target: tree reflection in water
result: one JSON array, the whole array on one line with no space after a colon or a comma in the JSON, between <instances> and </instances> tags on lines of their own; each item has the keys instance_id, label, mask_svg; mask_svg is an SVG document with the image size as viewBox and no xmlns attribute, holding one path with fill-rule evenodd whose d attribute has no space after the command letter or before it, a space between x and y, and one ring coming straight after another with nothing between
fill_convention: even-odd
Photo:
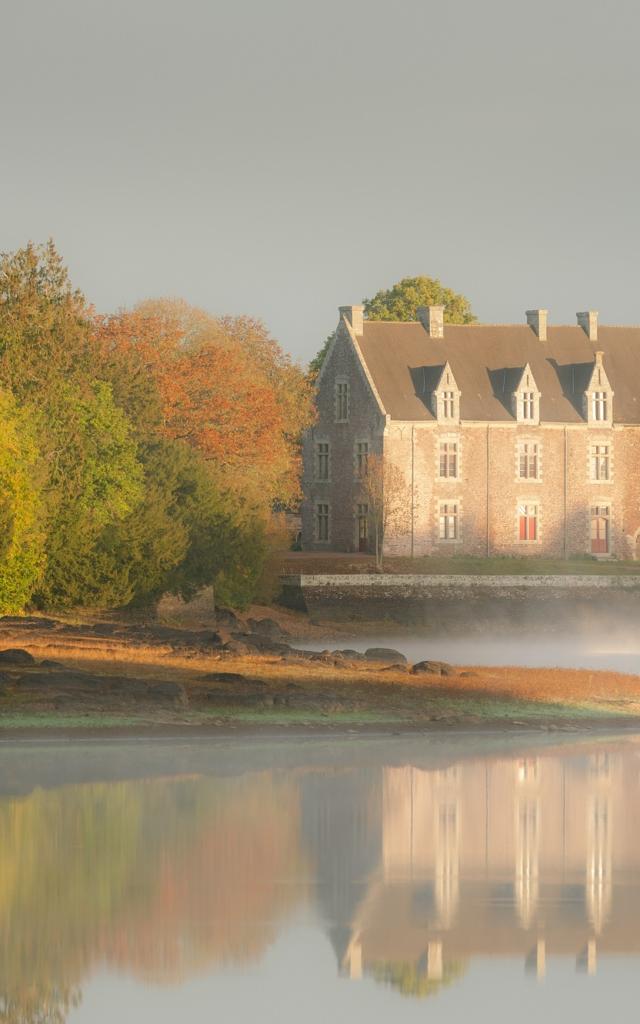
<instances>
[{"instance_id":1,"label":"tree reflection in water","mask_svg":"<svg viewBox=\"0 0 640 1024\"><path fill-rule=\"evenodd\" d=\"M18 1024L60 1024L78 1001L81 983L98 964L105 962L158 982L180 980L188 974L216 964L245 962L259 956L274 936L283 917L305 897L308 869L299 848L298 797L295 787L266 773L234 779L191 779L70 786L0 803L0 1020Z\"/></svg>"}]
</instances>

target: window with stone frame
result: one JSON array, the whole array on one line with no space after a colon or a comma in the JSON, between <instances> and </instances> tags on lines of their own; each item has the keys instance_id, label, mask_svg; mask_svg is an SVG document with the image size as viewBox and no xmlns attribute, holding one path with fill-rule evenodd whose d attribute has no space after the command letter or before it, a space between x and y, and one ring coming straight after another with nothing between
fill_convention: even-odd
<instances>
[{"instance_id":1,"label":"window with stone frame","mask_svg":"<svg viewBox=\"0 0 640 1024\"><path fill-rule=\"evenodd\" d=\"M534 542L538 540L538 518L539 512L538 505L534 503L526 503L518 505L518 535L519 541L526 542Z\"/></svg>"},{"instance_id":2,"label":"window with stone frame","mask_svg":"<svg viewBox=\"0 0 640 1024\"><path fill-rule=\"evenodd\" d=\"M356 478L363 479L367 476L368 470L369 448L369 443L366 441L356 441L355 462Z\"/></svg>"},{"instance_id":3,"label":"window with stone frame","mask_svg":"<svg viewBox=\"0 0 640 1024\"><path fill-rule=\"evenodd\" d=\"M329 505L326 503L318 503L316 506L316 537L319 542L327 542L329 539Z\"/></svg>"},{"instance_id":4,"label":"window with stone frame","mask_svg":"<svg viewBox=\"0 0 640 1024\"><path fill-rule=\"evenodd\" d=\"M533 421L535 418L535 393L532 391L524 391L521 395L522 420L527 421Z\"/></svg>"},{"instance_id":5,"label":"window with stone frame","mask_svg":"<svg viewBox=\"0 0 640 1024\"><path fill-rule=\"evenodd\" d=\"M520 441L518 444L518 474L520 479L532 479L537 480L539 477L539 446L537 442L527 441Z\"/></svg>"},{"instance_id":6,"label":"window with stone frame","mask_svg":"<svg viewBox=\"0 0 640 1024\"><path fill-rule=\"evenodd\" d=\"M610 446L607 444L595 444L591 446L591 479L595 481L609 481L611 476L610 459Z\"/></svg>"},{"instance_id":7,"label":"window with stone frame","mask_svg":"<svg viewBox=\"0 0 640 1024\"><path fill-rule=\"evenodd\" d=\"M442 414L444 419L453 419L455 416L455 393L449 389L442 392Z\"/></svg>"},{"instance_id":8,"label":"window with stone frame","mask_svg":"<svg viewBox=\"0 0 640 1024\"><path fill-rule=\"evenodd\" d=\"M439 530L438 535L440 540L447 540L451 541L459 539L459 505L457 501L446 501L439 504Z\"/></svg>"},{"instance_id":9,"label":"window with stone frame","mask_svg":"<svg viewBox=\"0 0 640 1024\"><path fill-rule=\"evenodd\" d=\"M316 442L316 479L319 481L328 481L330 477L330 445L328 441Z\"/></svg>"},{"instance_id":10,"label":"window with stone frame","mask_svg":"<svg viewBox=\"0 0 640 1024\"><path fill-rule=\"evenodd\" d=\"M350 393L349 382L345 380L337 380L335 384L335 418L336 422L346 422L349 420L350 404Z\"/></svg>"},{"instance_id":11,"label":"window with stone frame","mask_svg":"<svg viewBox=\"0 0 640 1024\"><path fill-rule=\"evenodd\" d=\"M592 399L592 417L594 421L599 422L607 421L608 417L608 393L602 390L593 392Z\"/></svg>"},{"instance_id":12,"label":"window with stone frame","mask_svg":"<svg viewBox=\"0 0 640 1024\"><path fill-rule=\"evenodd\" d=\"M439 441L439 476L443 479L458 479L458 444L457 440L447 439Z\"/></svg>"}]
</instances>

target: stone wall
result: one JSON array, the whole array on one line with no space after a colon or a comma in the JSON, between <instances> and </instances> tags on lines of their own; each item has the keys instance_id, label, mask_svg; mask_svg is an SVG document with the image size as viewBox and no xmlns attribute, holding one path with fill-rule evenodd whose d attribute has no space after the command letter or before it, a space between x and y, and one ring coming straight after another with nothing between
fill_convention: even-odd
<instances>
[{"instance_id":1,"label":"stone wall","mask_svg":"<svg viewBox=\"0 0 640 1024\"><path fill-rule=\"evenodd\" d=\"M283 604L307 610L314 621L389 623L414 625L435 633L464 633L503 628L531 630L539 626L547 630L589 629L591 622L601 635L610 627L637 620L640 613L640 576L569 575L563 576L379 575L304 575L283 577Z\"/></svg>"},{"instance_id":2,"label":"stone wall","mask_svg":"<svg viewBox=\"0 0 640 1024\"><path fill-rule=\"evenodd\" d=\"M463 424L447 428L435 423L389 423L384 438L385 452L402 472L407 486L407 501L411 508L411 526L387 534L386 553L404 555L469 554L483 556L506 555L567 557L590 552L591 506L606 505L610 508L610 555L621 558L638 558L638 534L640 524L640 426L621 426L600 430L583 424L569 426L546 424L531 428L517 424ZM538 479L519 479L518 445L522 440L538 443L539 472ZM455 542L439 539L439 507L444 500L458 503L459 533ZM448 439L458 442L458 479L439 479L439 441ZM518 507L526 503L538 506L537 536L535 541L518 540ZM610 480L593 481L590 464L591 445L608 443L610 450Z\"/></svg>"},{"instance_id":3,"label":"stone wall","mask_svg":"<svg viewBox=\"0 0 640 1024\"><path fill-rule=\"evenodd\" d=\"M382 450L382 436L385 420L381 415L361 365L350 341L346 326L341 322L337 330L337 338L324 368L316 402L318 414L316 424L306 433L303 443L303 476L302 539L305 550L357 551L357 531L356 508L359 496L355 468L356 445L359 440L368 442L370 452L379 454ZM349 382L349 422L336 422L335 407L335 382L342 379ZM330 512L330 530L328 542L318 541L314 508L318 502L328 503ZM316 442L329 442L330 450L329 481L317 480L316 454Z\"/></svg>"}]
</instances>

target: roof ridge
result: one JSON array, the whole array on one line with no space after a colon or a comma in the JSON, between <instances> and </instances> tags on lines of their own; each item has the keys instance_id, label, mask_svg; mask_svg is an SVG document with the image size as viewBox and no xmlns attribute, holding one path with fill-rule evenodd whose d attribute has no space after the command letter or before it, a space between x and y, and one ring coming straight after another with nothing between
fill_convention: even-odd
<instances>
[{"instance_id":1,"label":"roof ridge","mask_svg":"<svg viewBox=\"0 0 640 1024\"><path fill-rule=\"evenodd\" d=\"M445 321L444 327L483 328L494 328L498 327L505 328L512 328L517 327L525 329L531 329L526 322L477 322L461 324L457 323L452 323ZM420 321L416 320L403 321L379 320L364 319L364 325L381 324L392 326L413 326L420 325ZM640 329L640 324L611 324L600 322L599 329L604 327L614 329L626 330L631 329ZM578 323L548 323L548 329L562 328L583 329Z\"/></svg>"}]
</instances>

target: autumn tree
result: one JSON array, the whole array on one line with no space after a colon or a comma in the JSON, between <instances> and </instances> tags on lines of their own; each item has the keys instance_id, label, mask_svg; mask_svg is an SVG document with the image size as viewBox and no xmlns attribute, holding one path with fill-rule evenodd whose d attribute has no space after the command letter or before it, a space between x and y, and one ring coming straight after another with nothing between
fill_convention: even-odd
<instances>
[{"instance_id":1,"label":"autumn tree","mask_svg":"<svg viewBox=\"0 0 640 1024\"><path fill-rule=\"evenodd\" d=\"M299 498L300 435L312 420L311 388L302 370L292 362L259 321L245 317L215 317L178 300L147 301L135 309L102 319L97 326L98 345L108 341L112 351L134 350L157 385L161 397L163 430L166 437L188 443L221 471L229 488L242 495L243 501L266 510L276 502L288 505Z\"/></svg>"},{"instance_id":2,"label":"autumn tree","mask_svg":"<svg viewBox=\"0 0 640 1024\"><path fill-rule=\"evenodd\" d=\"M411 519L409 491L403 472L386 456L375 454L370 454L367 461L367 470L360 482L360 489L363 500L368 506L369 524L373 533L376 564L378 571L382 571L386 540L404 535L411 529Z\"/></svg>"},{"instance_id":3,"label":"autumn tree","mask_svg":"<svg viewBox=\"0 0 640 1024\"><path fill-rule=\"evenodd\" d=\"M417 320L417 308L421 306L444 305L444 321L448 323L463 324L475 322L476 318L466 297L441 284L438 279L425 276L403 278L389 289L380 290L370 299L364 299L365 317L370 320L407 321ZM335 335L333 331L309 365L309 377L315 381Z\"/></svg>"},{"instance_id":4,"label":"autumn tree","mask_svg":"<svg viewBox=\"0 0 640 1024\"><path fill-rule=\"evenodd\" d=\"M254 510L260 496L287 491L285 484L293 476L294 444L286 433L298 413L286 391L287 373L298 374L263 329L236 326L247 335L246 352L218 323L226 344L213 344L208 334L210 318L184 307L110 318L98 317L71 283L53 242L0 255L0 520L0 610L17 610L28 603L40 608L109 607L154 601L166 591L187 595L215 582L232 603L250 601L265 556L264 525Z\"/></svg>"}]
</instances>

